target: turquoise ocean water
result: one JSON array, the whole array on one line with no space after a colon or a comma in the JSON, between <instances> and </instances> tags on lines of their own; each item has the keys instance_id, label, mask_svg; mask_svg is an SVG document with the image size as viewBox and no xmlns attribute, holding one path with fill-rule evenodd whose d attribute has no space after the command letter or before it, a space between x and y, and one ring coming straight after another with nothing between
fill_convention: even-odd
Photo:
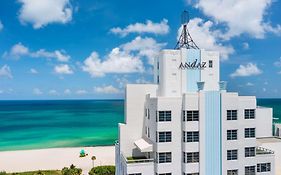
<instances>
[{"instance_id":1,"label":"turquoise ocean water","mask_svg":"<svg viewBox=\"0 0 281 175\"><path fill-rule=\"evenodd\" d=\"M87 146L98 145L112 145L117 138L118 132L118 123L123 122L124 104L124 100L69 100L63 101L0 101L0 151L7 150L30 149L40 148L61 147Z\"/></svg>"},{"instance_id":2,"label":"turquoise ocean water","mask_svg":"<svg viewBox=\"0 0 281 175\"><path fill-rule=\"evenodd\" d=\"M43 148L60 147L88 146L107 145L112 145L117 138L118 134L118 123L124 121L124 100L61 100L59 101L0 101L0 151L8 150L31 149ZM258 99L258 105L272 107L274 108L274 118L280 118L274 122L281 123L281 99Z\"/></svg>"}]
</instances>

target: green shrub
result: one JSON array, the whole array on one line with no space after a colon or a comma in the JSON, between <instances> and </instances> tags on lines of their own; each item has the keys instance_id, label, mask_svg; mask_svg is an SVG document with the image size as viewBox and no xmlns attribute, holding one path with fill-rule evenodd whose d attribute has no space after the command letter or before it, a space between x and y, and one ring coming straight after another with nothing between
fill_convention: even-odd
<instances>
[{"instance_id":1,"label":"green shrub","mask_svg":"<svg viewBox=\"0 0 281 175\"><path fill-rule=\"evenodd\" d=\"M62 175L81 175L82 171L82 169L78 168L76 168L73 164L69 167L71 168L65 167L62 169Z\"/></svg>"},{"instance_id":2,"label":"green shrub","mask_svg":"<svg viewBox=\"0 0 281 175\"><path fill-rule=\"evenodd\" d=\"M2 171L1 170L0 175L6 175L8 174L4 171Z\"/></svg>"},{"instance_id":3,"label":"green shrub","mask_svg":"<svg viewBox=\"0 0 281 175\"><path fill-rule=\"evenodd\" d=\"M115 175L115 166L100 166L92 168L90 172L89 171L89 175Z\"/></svg>"}]
</instances>

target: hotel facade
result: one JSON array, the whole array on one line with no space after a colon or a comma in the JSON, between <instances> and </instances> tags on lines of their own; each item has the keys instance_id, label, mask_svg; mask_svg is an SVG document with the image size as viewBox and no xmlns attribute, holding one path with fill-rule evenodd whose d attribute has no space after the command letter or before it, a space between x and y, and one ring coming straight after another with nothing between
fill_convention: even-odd
<instances>
[{"instance_id":1,"label":"hotel facade","mask_svg":"<svg viewBox=\"0 0 281 175\"><path fill-rule=\"evenodd\" d=\"M154 69L154 84L130 84L126 85L125 110L125 124L119 124L119 139L116 143L116 175L239 175L275 175L275 157L273 151L261 147L258 138L265 138L272 137L272 108L257 107L256 96L241 96L236 92L227 92L226 82L220 80L220 68L219 53L214 51L208 51L187 45L188 46L169 50L162 50L155 60Z\"/></svg>"}]
</instances>

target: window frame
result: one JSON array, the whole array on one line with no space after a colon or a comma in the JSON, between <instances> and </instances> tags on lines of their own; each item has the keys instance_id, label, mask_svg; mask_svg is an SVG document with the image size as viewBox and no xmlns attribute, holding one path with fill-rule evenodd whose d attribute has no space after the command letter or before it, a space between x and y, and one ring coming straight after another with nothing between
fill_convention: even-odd
<instances>
[{"instance_id":1,"label":"window frame","mask_svg":"<svg viewBox=\"0 0 281 175\"><path fill-rule=\"evenodd\" d=\"M234 120L238 120L238 110L227 110L227 120L230 121Z\"/></svg>"},{"instance_id":2,"label":"window frame","mask_svg":"<svg viewBox=\"0 0 281 175\"><path fill-rule=\"evenodd\" d=\"M199 163L200 161L200 156L199 152L183 152L183 163Z\"/></svg>"},{"instance_id":3,"label":"window frame","mask_svg":"<svg viewBox=\"0 0 281 175\"><path fill-rule=\"evenodd\" d=\"M244 138L248 139L249 138L256 138L256 128L244 128Z\"/></svg>"},{"instance_id":4,"label":"window frame","mask_svg":"<svg viewBox=\"0 0 281 175\"><path fill-rule=\"evenodd\" d=\"M246 159L248 157L255 157L256 155L256 148L254 147L245 147L244 151L245 149L245 155Z\"/></svg>"},{"instance_id":5,"label":"window frame","mask_svg":"<svg viewBox=\"0 0 281 175\"><path fill-rule=\"evenodd\" d=\"M172 161L172 152L157 152L156 155L157 159L156 159L158 164L165 163L171 163Z\"/></svg>"},{"instance_id":6,"label":"window frame","mask_svg":"<svg viewBox=\"0 0 281 175\"><path fill-rule=\"evenodd\" d=\"M199 117L200 113L199 115L199 110L184 110L183 113L183 121L186 122L195 121L199 121Z\"/></svg>"},{"instance_id":7,"label":"window frame","mask_svg":"<svg viewBox=\"0 0 281 175\"><path fill-rule=\"evenodd\" d=\"M184 143L199 142L200 138L200 134L199 131L183 131L183 141Z\"/></svg>"},{"instance_id":8,"label":"window frame","mask_svg":"<svg viewBox=\"0 0 281 175\"><path fill-rule=\"evenodd\" d=\"M238 129L230 129L232 130L227 130L227 139L228 141L233 140L238 140Z\"/></svg>"},{"instance_id":9,"label":"window frame","mask_svg":"<svg viewBox=\"0 0 281 175\"><path fill-rule=\"evenodd\" d=\"M271 163L258 163L257 166L257 172L271 172Z\"/></svg>"},{"instance_id":10,"label":"window frame","mask_svg":"<svg viewBox=\"0 0 281 175\"><path fill-rule=\"evenodd\" d=\"M255 119L256 115L256 110L254 109L244 109L244 119L247 119L245 120L250 119Z\"/></svg>"},{"instance_id":11,"label":"window frame","mask_svg":"<svg viewBox=\"0 0 281 175\"><path fill-rule=\"evenodd\" d=\"M238 160L238 149L233 149L235 150L227 150L227 160Z\"/></svg>"},{"instance_id":12,"label":"window frame","mask_svg":"<svg viewBox=\"0 0 281 175\"><path fill-rule=\"evenodd\" d=\"M256 166L254 165L252 166L245 166L245 175L255 175L256 173ZM253 170L254 167L254 172Z\"/></svg>"},{"instance_id":13,"label":"window frame","mask_svg":"<svg viewBox=\"0 0 281 175\"><path fill-rule=\"evenodd\" d=\"M172 111L170 110L166 110L168 111L156 111L157 115L156 118L156 122L168 122L172 121Z\"/></svg>"},{"instance_id":14,"label":"window frame","mask_svg":"<svg viewBox=\"0 0 281 175\"><path fill-rule=\"evenodd\" d=\"M172 142L172 132L170 131L158 131L160 132L155 132L157 133L156 137L156 141L157 143L161 143ZM163 138L160 138L160 136L163 136Z\"/></svg>"}]
</instances>

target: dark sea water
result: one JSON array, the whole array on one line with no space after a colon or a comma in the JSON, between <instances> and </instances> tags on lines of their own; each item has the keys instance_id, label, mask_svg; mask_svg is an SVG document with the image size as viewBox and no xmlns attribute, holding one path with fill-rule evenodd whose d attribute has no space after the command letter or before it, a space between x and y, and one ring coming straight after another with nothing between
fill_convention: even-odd
<instances>
[{"instance_id":1,"label":"dark sea water","mask_svg":"<svg viewBox=\"0 0 281 175\"><path fill-rule=\"evenodd\" d=\"M0 151L8 150L31 149L41 148L62 147L88 146L107 145L112 145L117 138L118 134L118 123L124 121L124 100L62 100L60 101L0 101ZM274 110L274 117L279 119L274 121L280 123L281 123L281 99L258 99L258 105L272 107Z\"/></svg>"}]
</instances>

